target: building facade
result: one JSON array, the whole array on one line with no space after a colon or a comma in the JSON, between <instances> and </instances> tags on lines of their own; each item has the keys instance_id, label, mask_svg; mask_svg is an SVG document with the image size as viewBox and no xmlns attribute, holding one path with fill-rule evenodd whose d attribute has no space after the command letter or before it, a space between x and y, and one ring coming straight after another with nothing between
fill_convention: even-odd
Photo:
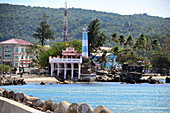
<instances>
[{"instance_id":1,"label":"building facade","mask_svg":"<svg viewBox=\"0 0 170 113\"><path fill-rule=\"evenodd\" d=\"M74 50L74 48L69 47L67 48L65 49L67 50L62 50L62 55L63 55L60 59L60 56L55 57L51 57L50 55L49 59L49 63L51 64L51 75L56 72L57 76L63 79L80 79L81 70L81 66L82 60L81 54L77 53L78 52Z\"/></svg>"},{"instance_id":2,"label":"building facade","mask_svg":"<svg viewBox=\"0 0 170 113\"><path fill-rule=\"evenodd\" d=\"M23 67L28 67L31 62L30 57L30 56L26 54L26 49L28 45L32 45L33 44L20 39L11 39L9 40L5 40L7 41L0 42L0 63L5 65L9 65L12 69L12 67L18 67L16 68Z\"/></svg>"}]
</instances>

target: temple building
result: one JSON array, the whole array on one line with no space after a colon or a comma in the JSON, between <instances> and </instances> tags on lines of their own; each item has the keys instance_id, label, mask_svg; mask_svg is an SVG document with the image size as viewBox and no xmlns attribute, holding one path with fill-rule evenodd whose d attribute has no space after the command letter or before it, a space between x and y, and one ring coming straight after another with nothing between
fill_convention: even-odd
<instances>
[{"instance_id":1,"label":"temple building","mask_svg":"<svg viewBox=\"0 0 170 113\"><path fill-rule=\"evenodd\" d=\"M57 74L57 76L63 79L80 79L81 69L82 58L81 54L77 53L79 52L73 49L75 48L67 47L66 50L62 50L62 55L64 56L60 57L60 56L55 57L51 57L50 55L49 60L50 65L51 63L51 76L55 71Z\"/></svg>"},{"instance_id":2,"label":"temple building","mask_svg":"<svg viewBox=\"0 0 170 113\"><path fill-rule=\"evenodd\" d=\"M23 67L29 67L27 66L31 63L30 56L26 54L26 49L28 45L32 45L32 43L19 39L11 39L9 40L5 40L7 41L0 42L0 63L5 65L9 65L11 67L18 67L16 68Z\"/></svg>"}]
</instances>

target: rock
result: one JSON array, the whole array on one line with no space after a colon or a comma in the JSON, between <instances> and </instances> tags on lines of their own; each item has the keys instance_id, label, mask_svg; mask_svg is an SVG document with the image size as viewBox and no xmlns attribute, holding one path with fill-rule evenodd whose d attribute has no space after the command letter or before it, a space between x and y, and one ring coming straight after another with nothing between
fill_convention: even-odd
<instances>
[{"instance_id":1,"label":"rock","mask_svg":"<svg viewBox=\"0 0 170 113\"><path fill-rule=\"evenodd\" d=\"M45 101L45 104L50 110L53 104L54 104L53 100L49 99Z\"/></svg>"},{"instance_id":2,"label":"rock","mask_svg":"<svg viewBox=\"0 0 170 113\"><path fill-rule=\"evenodd\" d=\"M96 107L93 112L94 113L113 113L111 111L104 107L105 106L99 105L101 106Z\"/></svg>"},{"instance_id":3,"label":"rock","mask_svg":"<svg viewBox=\"0 0 170 113\"><path fill-rule=\"evenodd\" d=\"M47 110L46 113L53 113L49 110Z\"/></svg>"},{"instance_id":4,"label":"rock","mask_svg":"<svg viewBox=\"0 0 170 113\"><path fill-rule=\"evenodd\" d=\"M165 83L170 83L170 77L166 77L166 79Z\"/></svg>"},{"instance_id":5,"label":"rock","mask_svg":"<svg viewBox=\"0 0 170 113\"><path fill-rule=\"evenodd\" d=\"M71 84L71 81L69 81L65 80L64 83L65 84Z\"/></svg>"},{"instance_id":6,"label":"rock","mask_svg":"<svg viewBox=\"0 0 170 113\"><path fill-rule=\"evenodd\" d=\"M15 101L19 101L18 93L15 93L13 96L13 98Z\"/></svg>"},{"instance_id":7,"label":"rock","mask_svg":"<svg viewBox=\"0 0 170 113\"><path fill-rule=\"evenodd\" d=\"M78 112L81 113L92 113L93 112L93 108L91 108L88 104L84 103L80 104L80 106L78 108Z\"/></svg>"},{"instance_id":8,"label":"rock","mask_svg":"<svg viewBox=\"0 0 170 113\"><path fill-rule=\"evenodd\" d=\"M40 85L46 85L46 83L45 82L41 82Z\"/></svg>"},{"instance_id":9,"label":"rock","mask_svg":"<svg viewBox=\"0 0 170 113\"><path fill-rule=\"evenodd\" d=\"M67 110L67 113L79 113L78 110L78 106L80 106L76 103L72 103Z\"/></svg>"},{"instance_id":10,"label":"rock","mask_svg":"<svg viewBox=\"0 0 170 113\"><path fill-rule=\"evenodd\" d=\"M59 104L57 102L55 103L51 106L51 110L54 111L57 107L59 110Z\"/></svg>"},{"instance_id":11,"label":"rock","mask_svg":"<svg viewBox=\"0 0 170 113\"><path fill-rule=\"evenodd\" d=\"M15 94L14 91L10 91L9 94L9 98L13 98L14 94Z\"/></svg>"},{"instance_id":12,"label":"rock","mask_svg":"<svg viewBox=\"0 0 170 113\"><path fill-rule=\"evenodd\" d=\"M37 98L38 99L34 99L32 103L34 107L35 106L36 108L39 107L43 108L44 102L44 101Z\"/></svg>"},{"instance_id":13,"label":"rock","mask_svg":"<svg viewBox=\"0 0 170 113\"><path fill-rule=\"evenodd\" d=\"M3 92L1 90L0 92L0 96L3 96Z\"/></svg>"},{"instance_id":14,"label":"rock","mask_svg":"<svg viewBox=\"0 0 170 113\"><path fill-rule=\"evenodd\" d=\"M23 101L26 96L24 93L20 92L18 92L19 101L23 102Z\"/></svg>"},{"instance_id":15,"label":"rock","mask_svg":"<svg viewBox=\"0 0 170 113\"><path fill-rule=\"evenodd\" d=\"M70 104L66 101L61 101L59 104L59 109L60 113L66 113L68 108Z\"/></svg>"},{"instance_id":16,"label":"rock","mask_svg":"<svg viewBox=\"0 0 170 113\"><path fill-rule=\"evenodd\" d=\"M2 93L4 91L1 87L0 90Z\"/></svg>"},{"instance_id":17,"label":"rock","mask_svg":"<svg viewBox=\"0 0 170 113\"><path fill-rule=\"evenodd\" d=\"M3 92L3 97L8 98L9 98L9 90L6 90L6 88Z\"/></svg>"},{"instance_id":18,"label":"rock","mask_svg":"<svg viewBox=\"0 0 170 113\"><path fill-rule=\"evenodd\" d=\"M54 113L60 113L60 110L58 106L56 109L55 107Z\"/></svg>"},{"instance_id":19,"label":"rock","mask_svg":"<svg viewBox=\"0 0 170 113\"><path fill-rule=\"evenodd\" d=\"M46 112L47 110L51 110L51 108L54 103L51 99L49 99L45 101L43 107L43 111Z\"/></svg>"}]
</instances>

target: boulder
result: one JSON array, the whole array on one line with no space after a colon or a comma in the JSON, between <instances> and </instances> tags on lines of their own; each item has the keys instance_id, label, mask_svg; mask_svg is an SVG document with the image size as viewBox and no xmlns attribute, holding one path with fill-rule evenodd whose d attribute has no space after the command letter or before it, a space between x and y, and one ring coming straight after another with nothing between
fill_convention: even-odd
<instances>
[{"instance_id":1,"label":"boulder","mask_svg":"<svg viewBox=\"0 0 170 113\"><path fill-rule=\"evenodd\" d=\"M68 109L70 104L66 101L61 101L59 104L59 109L60 113L66 113L67 112L67 108Z\"/></svg>"},{"instance_id":2,"label":"boulder","mask_svg":"<svg viewBox=\"0 0 170 113\"><path fill-rule=\"evenodd\" d=\"M81 103L79 107L78 108L78 112L81 113L93 113L93 108L91 108L88 104L84 103Z\"/></svg>"},{"instance_id":3,"label":"boulder","mask_svg":"<svg viewBox=\"0 0 170 113\"><path fill-rule=\"evenodd\" d=\"M23 102L23 101L26 96L24 93L20 92L18 92L19 101Z\"/></svg>"},{"instance_id":4,"label":"boulder","mask_svg":"<svg viewBox=\"0 0 170 113\"><path fill-rule=\"evenodd\" d=\"M165 83L170 83L170 77L166 77L166 79Z\"/></svg>"},{"instance_id":5,"label":"boulder","mask_svg":"<svg viewBox=\"0 0 170 113\"><path fill-rule=\"evenodd\" d=\"M53 100L49 99L45 101L45 104L50 110L53 104L54 104Z\"/></svg>"},{"instance_id":6,"label":"boulder","mask_svg":"<svg viewBox=\"0 0 170 113\"><path fill-rule=\"evenodd\" d=\"M8 98L9 98L9 90L5 89L3 92L3 97Z\"/></svg>"},{"instance_id":7,"label":"boulder","mask_svg":"<svg viewBox=\"0 0 170 113\"><path fill-rule=\"evenodd\" d=\"M34 107L35 105L36 109L38 107L43 108L44 102L44 101L37 98L38 99L34 99L32 103Z\"/></svg>"},{"instance_id":8,"label":"boulder","mask_svg":"<svg viewBox=\"0 0 170 113\"><path fill-rule=\"evenodd\" d=\"M0 92L0 96L3 96L3 92L1 90Z\"/></svg>"},{"instance_id":9,"label":"boulder","mask_svg":"<svg viewBox=\"0 0 170 113\"><path fill-rule=\"evenodd\" d=\"M10 91L9 94L9 98L13 98L14 94L15 94L14 91Z\"/></svg>"},{"instance_id":10,"label":"boulder","mask_svg":"<svg viewBox=\"0 0 170 113\"><path fill-rule=\"evenodd\" d=\"M79 113L78 110L78 106L80 106L76 103L72 103L67 110L67 113Z\"/></svg>"},{"instance_id":11,"label":"boulder","mask_svg":"<svg viewBox=\"0 0 170 113\"><path fill-rule=\"evenodd\" d=\"M105 106L99 105L101 106L96 107L93 112L94 113L113 113L111 111L104 107Z\"/></svg>"},{"instance_id":12,"label":"boulder","mask_svg":"<svg viewBox=\"0 0 170 113\"><path fill-rule=\"evenodd\" d=\"M1 87L0 90L2 93L4 91Z\"/></svg>"},{"instance_id":13,"label":"boulder","mask_svg":"<svg viewBox=\"0 0 170 113\"><path fill-rule=\"evenodd\" d=\"M13 96L13 98L15 101L19 101L18 93L15 93Z\"/></svg>"},{"instance_id":14,"label":"boulder","mask_svg":"<svg viewBox=\"0 0 170 113\"><path fill-rule=\"evenodd\" d=\"M54 103L51 99L49 99L45 101L43 107L43 111L46 112L47 110L51 110L51 108Z\"/></svg>"},{"instance_id":15,"label":"boulder","mask_svg":"<svg viewBox=\"0 0 170 113\"><path fill-rule=\"evenodd\" d=\"M51 106L51 110L54 111L57 107L59 110L59 104L57 102L55 103Z\"/></svg>"},{"instance_id":16,"label":"boulder","mask_svg":"<svg viewBox=\"0 0 170 113\"><path fill-rule=\"evenodd\" d=\"M55 107L54 113L60 113L60 110L58 106L56 109Z\"/></svg>"}]
</instances>

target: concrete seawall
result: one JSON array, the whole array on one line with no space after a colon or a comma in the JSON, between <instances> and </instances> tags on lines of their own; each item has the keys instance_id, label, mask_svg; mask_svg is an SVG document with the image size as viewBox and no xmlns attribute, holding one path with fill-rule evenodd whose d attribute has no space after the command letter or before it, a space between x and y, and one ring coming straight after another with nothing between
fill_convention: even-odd
<instances>
[{"instance_id":1,"label":"concrete seawall","mask_svg":"<svg viewBox=\"0 0 170 113\"><path fill-rule=\"evenodd\" d=\"M44 113L40 111L27 106L22 104L18 102L16 102L12 100L2 97L0 97L0 113Z\"/></svg>"}]
</instances>

